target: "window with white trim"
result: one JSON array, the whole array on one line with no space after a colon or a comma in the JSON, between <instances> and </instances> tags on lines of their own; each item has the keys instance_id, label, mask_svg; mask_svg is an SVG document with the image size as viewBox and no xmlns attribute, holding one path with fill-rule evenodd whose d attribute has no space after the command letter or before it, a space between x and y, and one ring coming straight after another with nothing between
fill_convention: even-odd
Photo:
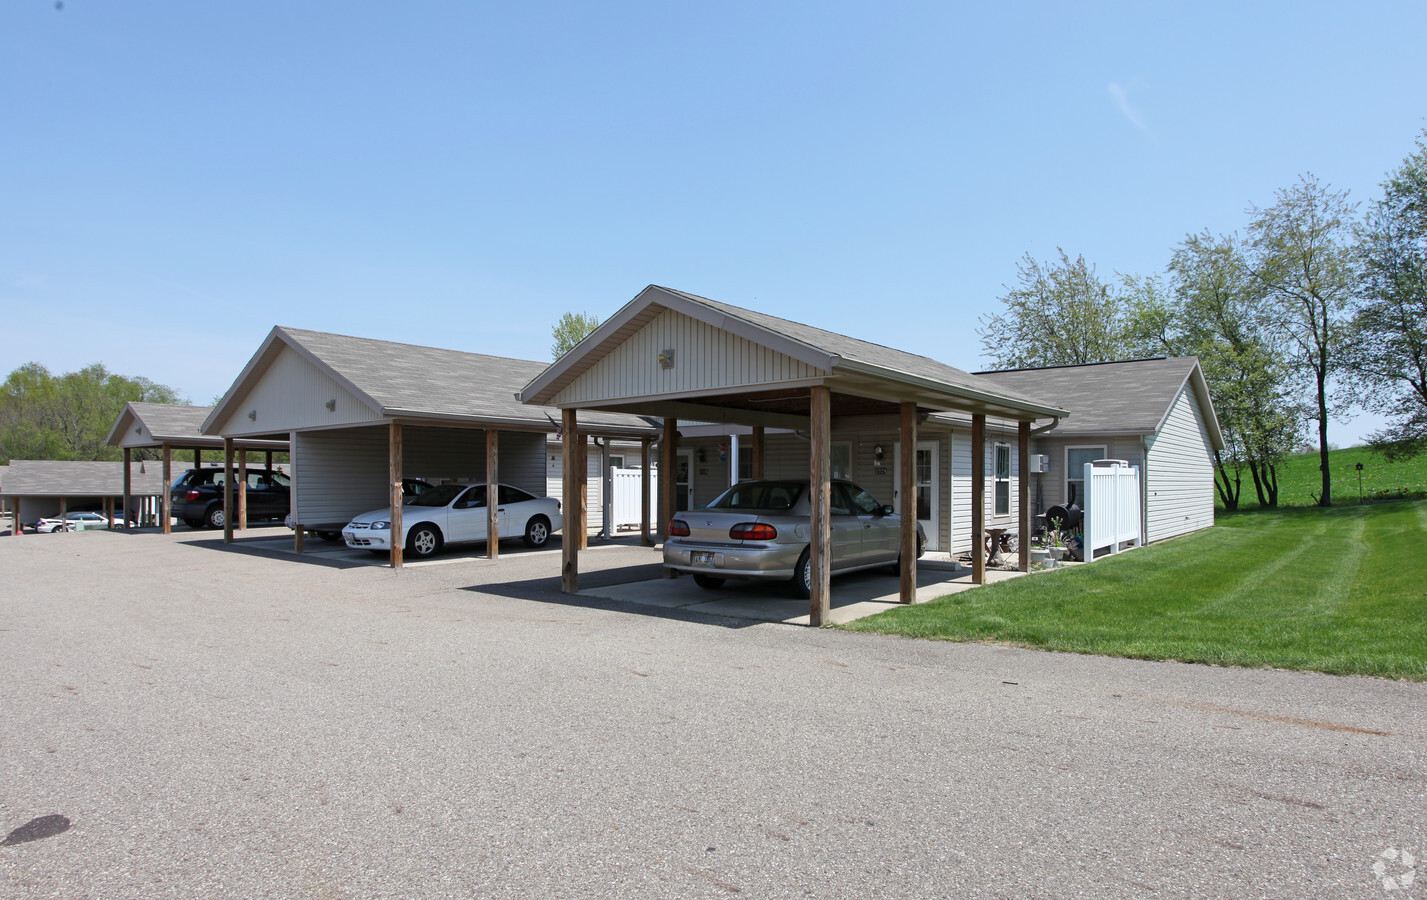
<instances>
[{"instance_id":1,"label":"window with white trim","mask_svg":"<svg viewBox=\"0 0 1427 900\"><path fill-rule=\"evenodd\" d=\"M999 443L994 445L994 495L993 516L1010 516L1010 485L1011 457L1009 445Z\"/></svg>"},{"instance_id":2,"label":"window with white trim","mask_svg":"<svg viewBox=\"0 0 1427 900\"><path fill-rule=\"evenodd\" d=\"M1066 449L1066 505L1078 505L1083 508L1085 504L1084 479L1084 465L1093 461L1106 458L1106 449L1103 445L1093 447L1070 447Z\"/></svg>"}]
</instances>

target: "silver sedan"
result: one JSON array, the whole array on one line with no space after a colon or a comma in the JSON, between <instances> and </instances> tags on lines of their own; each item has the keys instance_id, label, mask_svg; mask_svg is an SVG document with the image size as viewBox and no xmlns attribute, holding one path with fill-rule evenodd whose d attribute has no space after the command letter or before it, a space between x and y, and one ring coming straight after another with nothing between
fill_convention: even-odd
<instances>
[{"instance_id":1,"label":"silver sedan","mask_svg":"<svg viewBox=\"0 0 1427 900\"><path fill-rule=\"evenodd\" d=\"M811 513L808 481L789 480L740 482L702 509L677 513L670 521L670 535L663 548L663 566L676 572L693 574L697 585L711 589L721 587L728 578L790 581L798 595L808 597L811 584L809 557ZM836 574L882 566L897 566L900 556L901 517L850 481L833 480L830 495L831 570ZM917 557L921 557L926 539L918 523Z\"/></svg>"}]
</instances>

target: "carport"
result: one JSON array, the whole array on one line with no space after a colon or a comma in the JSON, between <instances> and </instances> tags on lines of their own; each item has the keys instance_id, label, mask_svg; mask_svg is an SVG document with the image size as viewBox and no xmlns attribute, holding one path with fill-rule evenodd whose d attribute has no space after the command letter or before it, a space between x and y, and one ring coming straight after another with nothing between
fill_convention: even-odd
<instances>
[{"instance_id":1,"label":"carport","mask_svg":"<svg viewBox=\"0 0 1427 900\"><path fill-rule=\"evenodd\" d=\"M973 431L972 548L980 547L984 530L985 486L984 433L987 415L1018 422L1020 468L1027 471L1031 428L1037 420L1055 421L1067 415L1064 410L927 358L652 284L565 356L539 374L519 393L522 402L558 407L563 414L566 460L577 458L576 415L618 412L664 418L661 471L673 472L678 420L752 426L753 478L762 477L764 428L789 428L809 436L812 499L810 624L817 626L827 622L829 603L830 436L833 419L896 416L900 424L902 518L900 600L914 603L916 587L916 496L913 479L918 424L933 412L969 413ZM578 591L578 547L564 543L562 590ZM660 480L659 536L665 538L674 504L672 477ZM1031 533L1026 479L1020 479L1020 533ZM985 556L973 552L973 581L985 582ZM1021 570L1029 570L1029 542L1021 541ZM566 465L566 491L574 490L572 466Z\"/></svg>"},{"instance_id":2,"label":"carport","mask_svg":"<svg viewBox=\"0 0 1427 900\"><path fill-rule=\"evenodd\" d=\"M221 436L229 470L238 441L285 440L291 447L292 511L296 550L302 551L306 532L339 529L356 514L388 505L392 533L401 534L403 477L426 474L443 480L504 483L541 495L545 494L546 440L558 428L557 411L522 405L514 393L545 367L543 363L276 326L201 426L203 434ZM581 434L639 440L646 449L659 432L653 424L634 415L606 411L589 416L580 426ZM571 519L583 526L584 493L563 495L565 546L584 542L584 531L570 528ZM487 555L498 557L497 504L487 504ZM390 557L393 567L402 566L403 547L395 540ZM232 529L225 526L225 541L232 541ZM232 504L231 490L225 493L225 505Z\"/></svg>"},{"instance_id":3,"label":"carport","mask_svg":"<svg viewBox=\"0 0 1427 900\"><path fill-rule=\"evenodd\" d=\"M113 517L121 497L123 514L120 518L126 521L133 497L141 498L149 509L153 509L162 486L156 472L141 472L133 479L127 472L121 473L121 461L12 460L4 470L3 499L12 516L12 536L21 535L22 500L30 518L54 515L63 516L76 504L82 508L96 503L106 516Z\"/></svg>"},{"instance_id":4,"label":"carport","mask_svg":"<svg viewBox=\"0 0 1427 900\"><path fill-rule=\"evenodd\" d=\"M132 476L132 458L135 450L154 450L160 453L162 480L160 524L164 534L171 534L172 516L171 511L172 463L174 451L192 450L194 468L201 468L205 449L221 454L224 448L223 438L203 434L200 429L213 407L190 406L131 401L126 403L107 438L108 445L122 447L124 472L123 501L125 510L129 507ZM249 452L264 452L266 468L272 469L272 453L288 451L288 440L241 440L234 443L238 456L237 528L245 530L247 523L247 465Z\"/></svg>"}]
</instances>

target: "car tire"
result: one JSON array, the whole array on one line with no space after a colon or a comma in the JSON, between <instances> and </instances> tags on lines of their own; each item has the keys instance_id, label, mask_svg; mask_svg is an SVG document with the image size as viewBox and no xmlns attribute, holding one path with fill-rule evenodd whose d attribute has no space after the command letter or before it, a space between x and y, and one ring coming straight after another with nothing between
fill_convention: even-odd
<instances>
[{"instance_id":1,"label":"car tire","mask_svg":"<svg viewBox=\"0 0 1427 900\"><path fill-rule=\"evenodd\" d=\"M223 507L220 505L215 505L208 510L205 516L204 523L208 528L218 530L224 528L225 518Z\"/></svg>"},{"instance_id":2,"label":"car tire","mask_svg":"<svg viewBox=\"0 0 1427 900\"><path fill-rule=\"evenodd\" d=\"M58 532L68 532L71 530L69 526L65 524L62 524L53 529L53 531Z\"/></svg>"},{"instance_id":3,"label":"car tire","mask_svg":"<svg viewBox=\"0 0 1427 900\"><path fill-rule=\"evenodd\" d=\"M791 583L795 595L801 599L810 599L810 548L805 548L798 560Z\"/></svg>"},{"instance_id":4,"label":"car tire","mask_svg":"<svg viewBox=\"0 0 1427 900\"><path fill-rule=\"evenodd\" d=\"M441 549L443 538L440 531L436 526L429 523L422 523L412 528L408 536L406 550L412 557L420 559L428 558L436 554Z\"/></svg>"},{"instance_id":5,"label":"car tire","mask_svg":"<svg viewBox=\"0 0 1427 900\"><path fill-rule=\"evenodd\" d=\"M530 548L538 548L544 546L550 540L550 521L542 515L537 515L528 520L524 536L524 541Z\"/></svg>"},{"instance_id":6,"label":"car tire","mask_svg":"<svg viewBox=\"0 0 1427 900\"><path fill-rule=\"evenodd\" d=\"M317 536L322 540L328 542L336 542L342 539L340 532L330 531L318 531Z\"/></svg>"},{"instance_id":7,"label":"car tire","mask_svg":"<svg viewBox=\"0 0 1427 900\"><path fill-rule=\"evenodd\" d=\"M727 579L723 578L702 574L694 574L693 579L694 583L701 588L708 590L718 589L724 585Z\"/></svg>"}]
</instances>

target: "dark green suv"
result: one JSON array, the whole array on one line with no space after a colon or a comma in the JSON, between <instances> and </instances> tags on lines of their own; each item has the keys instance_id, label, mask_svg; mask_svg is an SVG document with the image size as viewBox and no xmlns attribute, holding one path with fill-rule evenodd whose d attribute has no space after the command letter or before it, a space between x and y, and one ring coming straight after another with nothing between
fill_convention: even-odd
<instances>
[{"instance_id":1,"label":"dark green suv","mask_svg":"<svg viewBox=\"0 0 1427 900\"><path fill-rule=\"evenodd\" d=\"M206 527L220 529L224 526L223 492L226 471L220 467L187 470L172 484L170 496L173 516L195 529ZM249 520L262 519L283 519L290 511L290 480L286 474L268 469L247 469L247 515ZM233 502L237 504L237 485Z\"/></svg>"}]
</instances>

